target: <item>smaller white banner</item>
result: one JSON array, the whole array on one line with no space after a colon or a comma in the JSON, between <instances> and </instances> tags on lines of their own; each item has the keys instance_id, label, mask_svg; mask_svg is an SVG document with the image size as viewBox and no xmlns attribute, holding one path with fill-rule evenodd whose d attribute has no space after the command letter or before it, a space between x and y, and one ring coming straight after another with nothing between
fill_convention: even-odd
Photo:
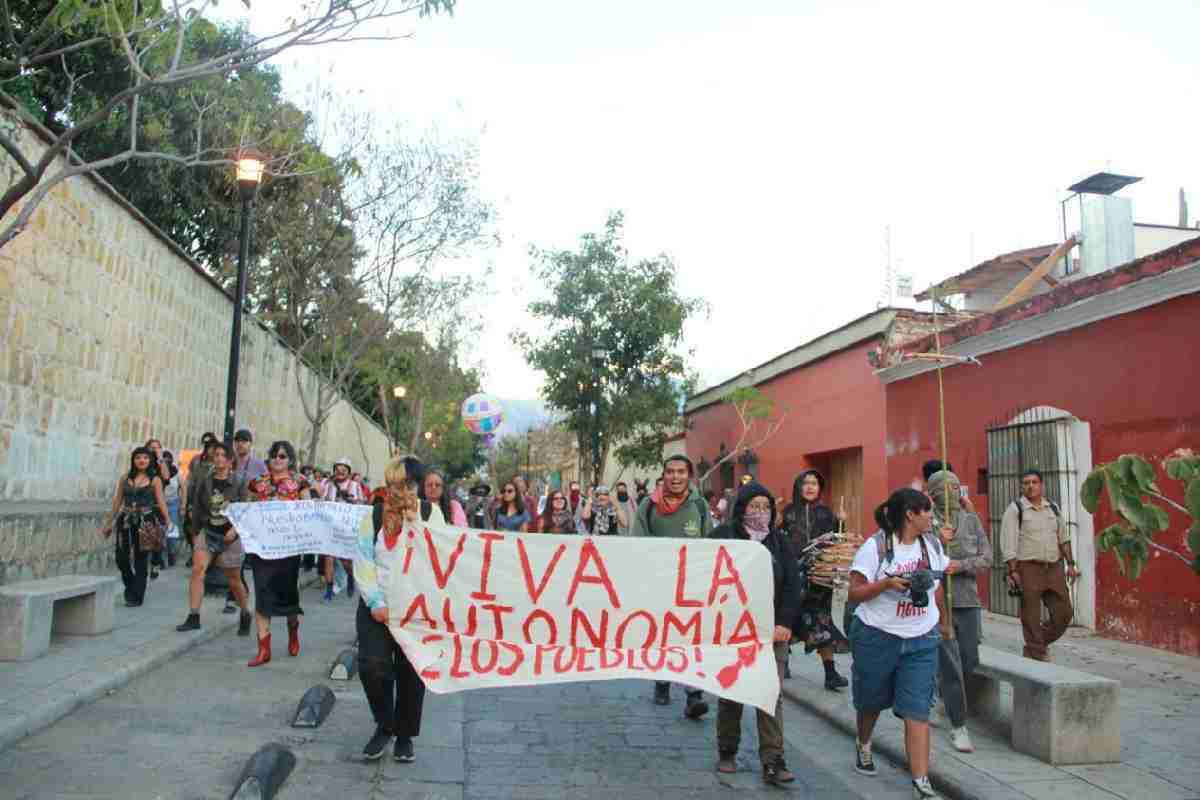
<instances>
[{"instance_id":1,"label":"smaller white banner","mask_svg":"<svg viewBox=\"0 0 1200 800\"><path fill-rule=\"evenodd\" d=\"M225 514L238 532L246 552L255 554L265 559L277 559L310 553L324 554L351 560L357 556L357 540L359 527L372 511L370 506L307 500L303 501L274 501L231 504Z\"/></svg>"}]
</instances>

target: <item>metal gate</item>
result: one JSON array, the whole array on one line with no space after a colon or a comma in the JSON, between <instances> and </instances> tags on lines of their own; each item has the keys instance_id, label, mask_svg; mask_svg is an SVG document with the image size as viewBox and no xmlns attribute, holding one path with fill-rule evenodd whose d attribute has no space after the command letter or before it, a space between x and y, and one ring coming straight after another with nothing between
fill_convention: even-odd
<instances>
[{"instance_id":1,"label":"metal gate","mask_svg":"<svg viewBox=\"0 0 1200 800\"><path fill-rule=\"evenodd\" d=\"M1056 409L1040 407L1012 413L1005 424L996 423L986 429L988 454L988 499L993 561L989 585L990 611L1011 616L1019 616L1019 598L1009 597L1007 591L1006 568L1001 555L1001 524L1004 513L1021 495L1020 476L1025 469L1038 469L1043 475L1045 496L1056 504L1067 521L1069 531L1073 530L1078 480L1070 433L1071 417Z\"/></svg>"}]
</instances>

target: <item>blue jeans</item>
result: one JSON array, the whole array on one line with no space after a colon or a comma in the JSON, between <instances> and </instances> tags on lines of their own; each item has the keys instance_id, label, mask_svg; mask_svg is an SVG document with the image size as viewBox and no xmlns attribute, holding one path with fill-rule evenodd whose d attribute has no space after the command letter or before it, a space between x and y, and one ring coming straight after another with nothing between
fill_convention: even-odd
<instances>
[{"instance_id":1,"label":"blue jeans","mask_svg":"<svg viewBox=\"0 0 1200 800\"><path fill-rule=\"evenodd\" d=\"M924 635L906 639L865 624L856 617L852 623L853 680L852 691L855 708L861 712L877 712L890 707L899 718L917 721L928 721L938 670L940 634L937 627Z\"/></svg>"}]
</instances>

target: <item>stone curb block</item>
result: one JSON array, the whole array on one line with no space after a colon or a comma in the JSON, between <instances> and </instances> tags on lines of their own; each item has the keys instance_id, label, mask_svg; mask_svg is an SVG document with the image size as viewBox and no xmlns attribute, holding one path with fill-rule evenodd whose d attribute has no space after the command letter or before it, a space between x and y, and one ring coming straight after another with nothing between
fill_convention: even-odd
<instances>
[{"instance_id":1,"label":"stone curb block","mask_svg":"<svg viewBox=\"0 0 1200 800\"><path fill-rule=\"evenodd\" d=\"M809 710L851 737L857 737L856 720L845 715L841 715L790 687L780 685L784 696ZM977 800L978 795L945 771L939 769L935 761L931 758L929 776L936 789L950 800ZM873 744L873 750L882 754L897 765L907 774L907 758L902 742L898 748L888 741L876 738ZM838 708L846 709L845 694L838 693Z\"/></svg>"},{"instance_id":2,"label":"stone curb block","mask_svg":"<svg viewBox=\"0 0 1200 800\"><path fill-rule=\"evenodd\" d=\"M136 678L172 660L195 647L207 643L223 633L237 629L238 621L237 615L218 615L216 625L205 624L201 631L187 635L172 633L180 639L165 649L157 649L112 672L96 676L91 684L68 691L55 689L55 700L10 720L0 721L0 753L20 741L52 725L78 708L103 697L109 692L122 688ZM302 574L300 590L304 590L320 580L319 576L306 578Z\"/></svg>"}]
</instances>

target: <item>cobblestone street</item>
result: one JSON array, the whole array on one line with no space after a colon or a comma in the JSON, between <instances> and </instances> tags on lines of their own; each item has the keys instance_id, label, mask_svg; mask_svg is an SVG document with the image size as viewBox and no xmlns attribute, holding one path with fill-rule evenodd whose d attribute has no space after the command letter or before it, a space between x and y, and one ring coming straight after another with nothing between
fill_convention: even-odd
<instances>
[{"instance_id":1,"label":"cobblestone street","mask_svg":"<svg viewBox=\"0 0 1200 800\"><path fill-rule=\"evenodd\" d=\"M226 798L247 757L271 740L288 744L298 761L279 798L618 798L622 800L777 796L785 791L800 796L896 798L909 796L907 776L883 761L876 779L854 773L852 742L832 727L795 706L786 706L787 760L798 779L790 790L772 789L761 784L752 712L745 712L739 774L719 778L715 770L715 709L700 723L682 718L682 691L674 690L671 707L652 705L650 682L622 681L427 696L416 763L362 763L359 753L373 726L359 684L328 681L328 669L338 651L353 641L353 605L341 597L334 606L322 606L316 588L304 593L303 649L300 658L287 658L282 620L276 626L274 661L262 668L245 668L254 641L225 632L0 753L0 785L6 798L69 800L73 798ZM303 690L321 682L334 688L338 700L327 722L315 731L288 727ZM159 615L147 615L147 623L160 624Z\"/></svg>"}]
</instances>

